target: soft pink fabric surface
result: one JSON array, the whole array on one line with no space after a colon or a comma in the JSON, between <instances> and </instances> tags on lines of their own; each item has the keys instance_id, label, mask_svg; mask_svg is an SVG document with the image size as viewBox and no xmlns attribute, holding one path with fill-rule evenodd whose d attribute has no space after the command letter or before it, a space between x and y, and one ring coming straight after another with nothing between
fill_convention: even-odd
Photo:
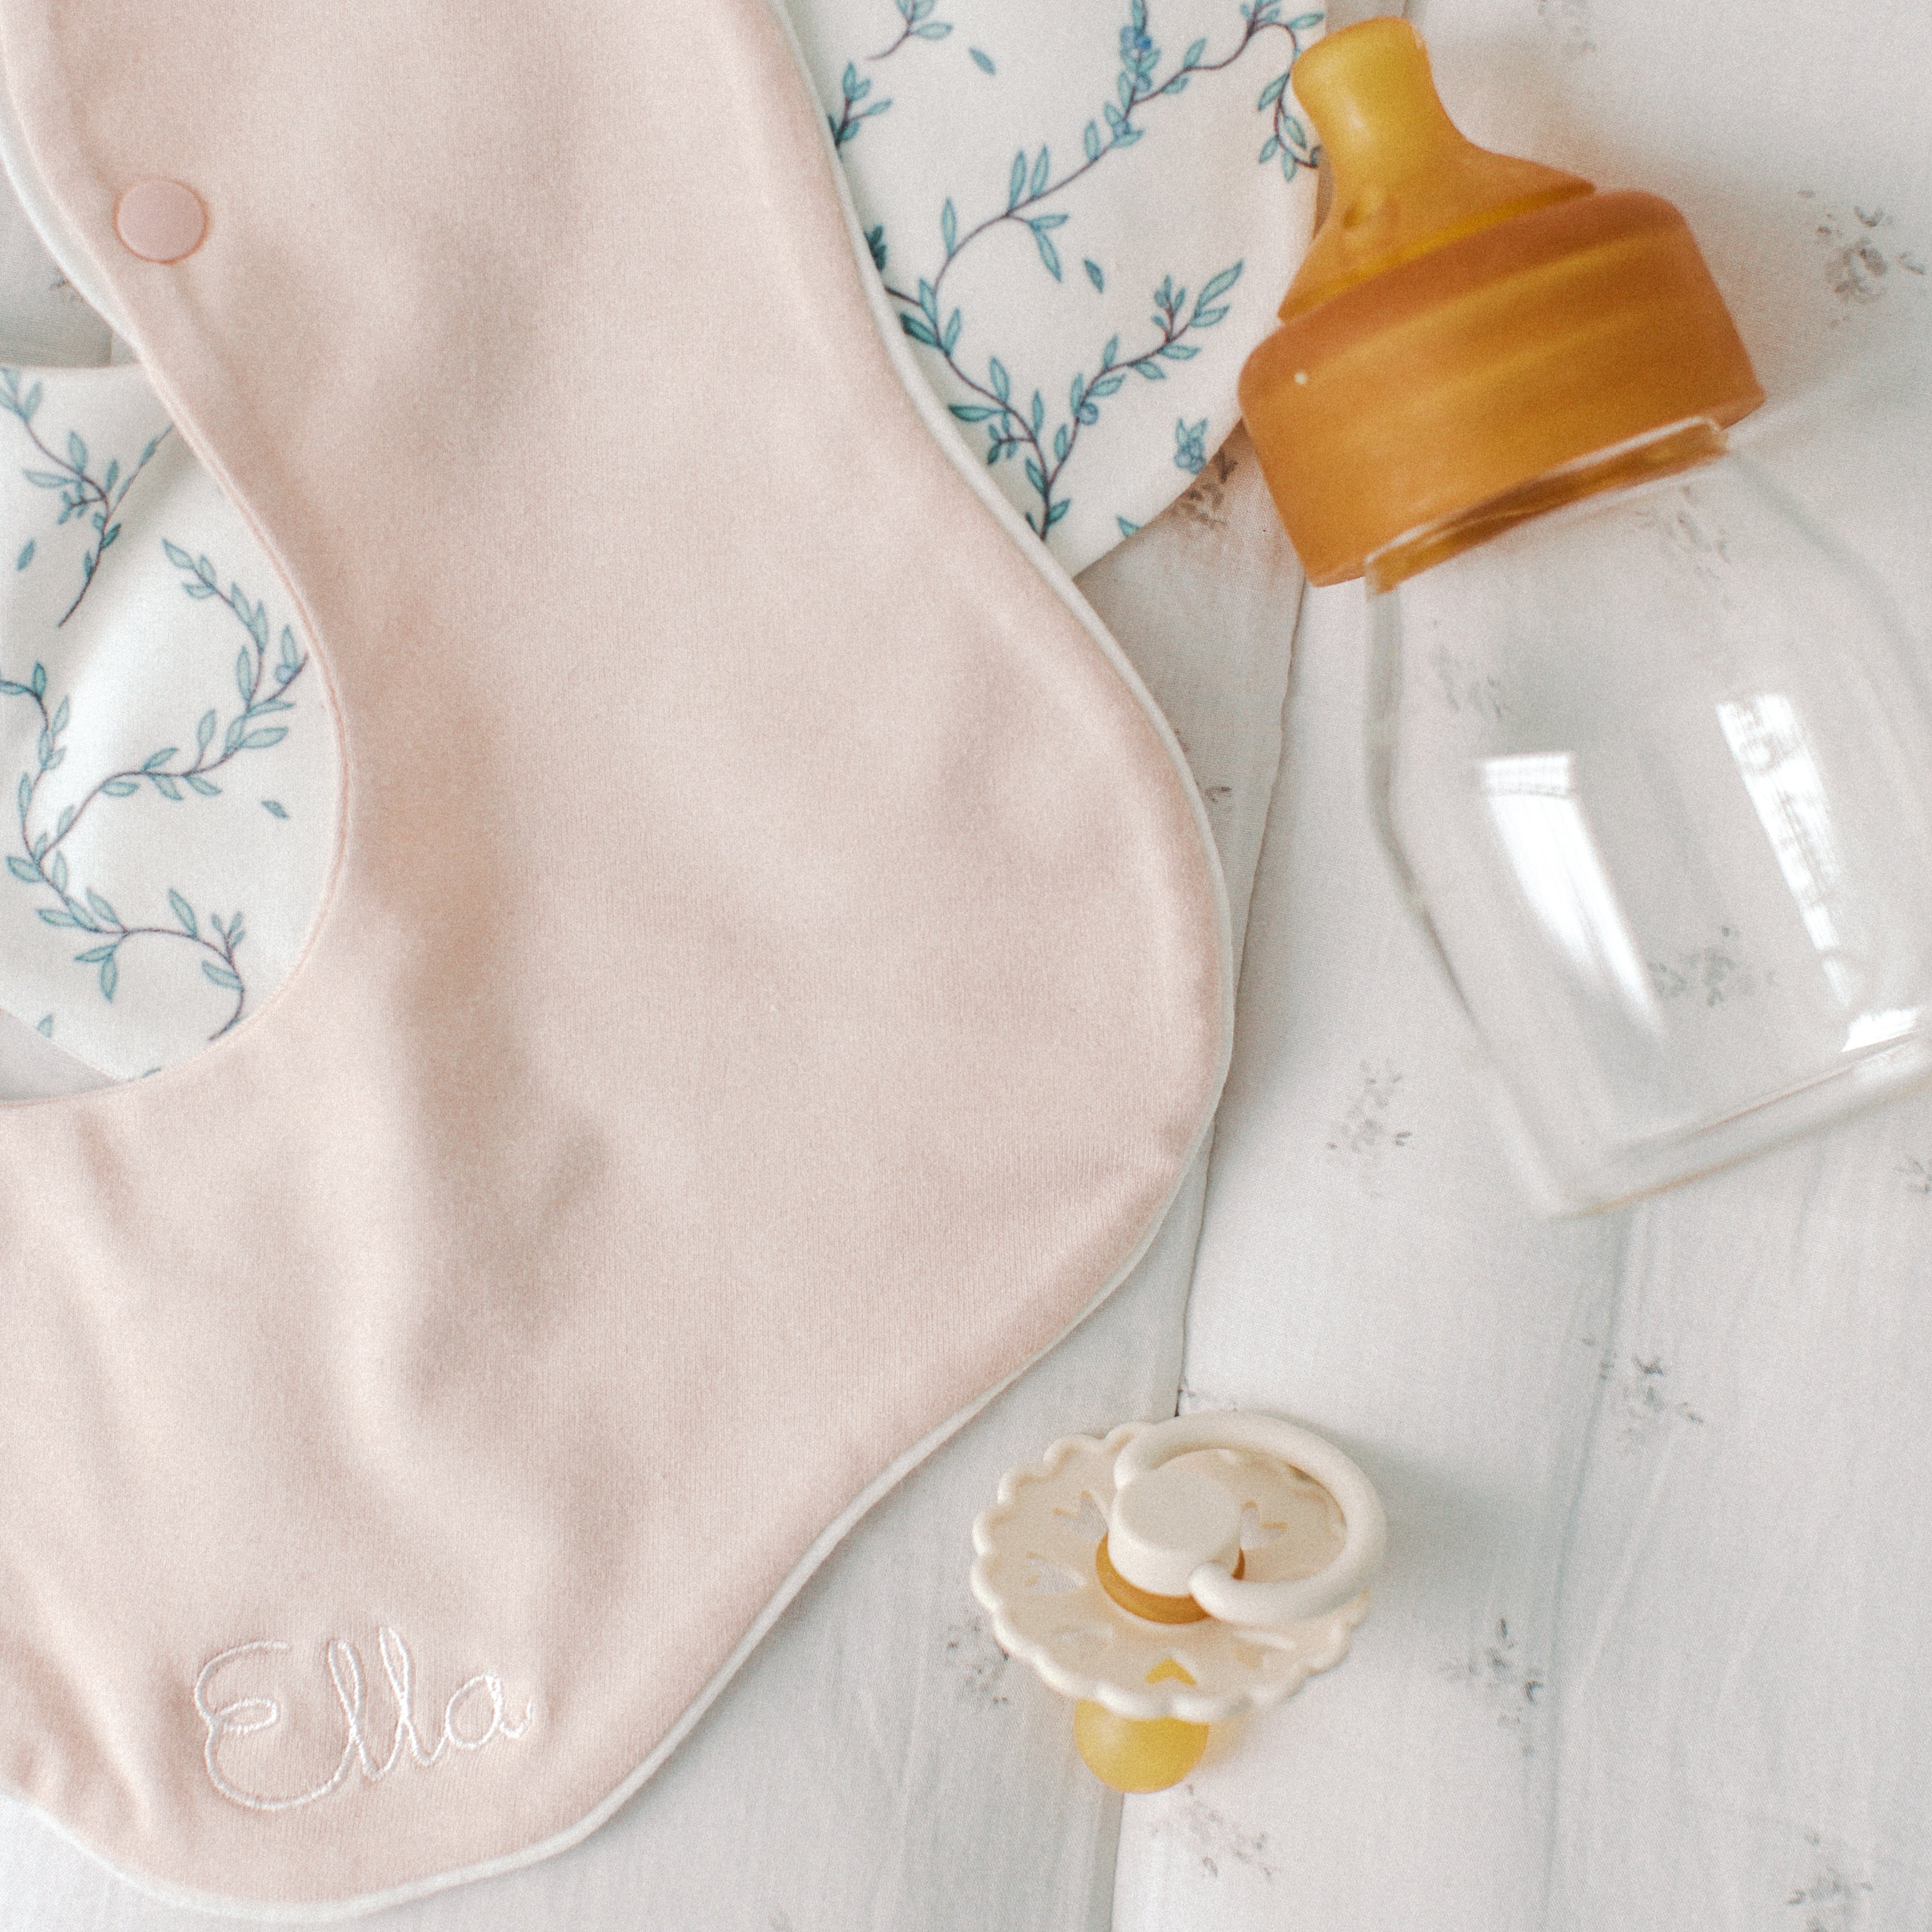
<instances>
[{"instance_id":1,"label":"soft pink fabric surface","mask_svg":"<svg viewBox=\"0 0 1932 1932\"><path fill-rule=\"evenodd\" d=\"M818 118L783 34L758 0L529 0L482 15L457 0L4 0L4 60L39 168L89 245L180 425L257 524L308 615L339 704L348 772L340 874L307 962L268 1010L200 1060L127 1089L0 1112L0 1777L119 1864L176 1886L254 1900L341 1899L508 1855L572 1827L652 1752L828 1524L892 1460L1052 1342L1119 1273L1156 1221L1212 1106L1224 1065L1226 957L1214 871L1184 779L1106 652L983 507L908 402L865 304ZM113 237L117 196L156 176L189 184L209 212L203 245L175 266L140 263ZM397 1732L388 1630L407 1646L420 1755ZM344 1713L358 1672L370 1768L363 1768Z\"/></svg>"}]
</instances>

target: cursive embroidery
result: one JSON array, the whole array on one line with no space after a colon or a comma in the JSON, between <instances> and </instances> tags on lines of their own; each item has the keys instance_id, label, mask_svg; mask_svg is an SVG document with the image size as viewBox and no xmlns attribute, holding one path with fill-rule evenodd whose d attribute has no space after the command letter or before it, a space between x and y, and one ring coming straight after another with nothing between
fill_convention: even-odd
<instances>
[{"instance_id":1,"label":"cursive embroidery","mask_svg":"<svg viewBox=\"0 0 1932 1932\"><path fill-rule=\"evenodd\" d=\"M366 1781L378 1784L408 1756L418 1767L432 1768L452 1750L476 1753L500 1736L513 1742L524 1736L533 1720L534 1707L527 1704L520 1720L508 1716L502 1678L494 1672L478 1672L460 1685L448 1700L434 1745L425 1747L415 1718L413 1660L399 1632L386 1625L377 1632L377 1652L396 1714L394 1732L386 1754L378 1760L368 1736L369 1712L362 1660L352 1643L332 1640L324 1652L328 1672L346 1731L342 1754L328 1778L306 1790L283 1796L251 1790L235 1782L221 1768L224 1741L272 1730L282 1720L283 1705L272 1696L243 1696L218 1705L211 1699L214 1682L226 1666L244 1657L289 1652L291 1646L276 1640L257 1640L231 1647L208 1660L198 1675L194 1692L196 1709L208 1729L204 1756L208 1778L218 1792L237 1805L265 1814L295 1810L327 1798L341 1788L358 1764Z\"/></svg>"}]
</instances>

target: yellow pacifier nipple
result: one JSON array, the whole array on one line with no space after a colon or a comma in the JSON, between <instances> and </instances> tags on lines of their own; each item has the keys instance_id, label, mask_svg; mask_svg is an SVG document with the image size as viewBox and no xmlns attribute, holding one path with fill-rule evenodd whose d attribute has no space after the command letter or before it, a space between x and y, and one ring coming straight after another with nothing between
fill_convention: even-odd
<instances>
[{"instance_id":1,"label":"yellow pacifier nipple","mask_svg":"<svg viewBox=\"0 0 1932 1932\"><path fill-rule=\"evenodd\" d=\"M1360 1469L1323 1440L1276 1418L1222 1412L1119 1427L1103 1439L1075 1436L1053 1444L1040 1464L1007 1472L998 1504L975 1522L972 1586L1003 1648L1076 1702L1074 1735L1080 1755L1102 1781L1122 1792L1154 1792L1179 1782L1201 1761L1212 1724L1270 1705L1341 1660L1366 1606L1366 1582L1382 1555L1382 1508Z\"/></svg>"}]
</instances>

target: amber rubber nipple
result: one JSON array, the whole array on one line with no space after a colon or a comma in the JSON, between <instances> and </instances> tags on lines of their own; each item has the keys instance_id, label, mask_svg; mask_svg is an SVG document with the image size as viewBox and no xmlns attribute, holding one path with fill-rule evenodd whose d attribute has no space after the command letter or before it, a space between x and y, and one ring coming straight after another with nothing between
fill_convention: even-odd
<instances>
[{"instance_id":1,"label":"amber rubber nipple","mask_svg":"<svg viewBox=\"0 0 1932 1932\"><path fill-rule=\"evenodd\" d=\"M1378 18L1329 37L1297 62L1294 88L1317 127L1333 172L1333 206L1280 309L1282 325L1251 355L1240 377L1241 408L1284 522L1311 580L1325 584L1359 575L1376 552L1606 450L1698 418L1728 425L1763 400L1744 350L1684 219L1668 202L1636 192L1598 194L1579 176L1476 147L1456 129L1436 94L1423 44L1404 22Z\"/></svg>"},{"instance_id":2,"label":"amber rubber nipple","mask_svg":"<svg viewBox=\"0 0 1932 1932\"><path fill-rule=\"evenodd\" d=\"M1331 172L1333 212L1316 236L1280 310L1284 321L1352 286L1479 230L1552 202L1591 193L1589 182L1538 163L1497 154L1471 143L1452 123L1435 91L1426 53L1415 33L1401 20L1378 19L1319 42L1296 64L1296 94L1316 123Z\"/></svg>"}]
</instances>

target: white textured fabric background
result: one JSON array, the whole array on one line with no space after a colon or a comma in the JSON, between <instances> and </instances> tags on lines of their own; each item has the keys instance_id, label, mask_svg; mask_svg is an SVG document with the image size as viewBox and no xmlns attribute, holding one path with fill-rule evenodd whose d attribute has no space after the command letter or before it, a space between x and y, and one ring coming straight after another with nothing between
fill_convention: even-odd
<instances>
[{"instance_id":1,"label":"white textured fabric background","mask_svg":"<svg viewBox=\"0 0 1932 1932\"><path fill-rule=\"evenodd\" d=\"M1186 1338L1187 1400L1278 1408L1335 1436L1378 1482L1391 1514L1390 1566L1352 1655L1180 1790L1124 1808L1115 1931L1546 1932L1922 1932L1932 1916L1932 1102L1923 1098L1619 1214L1554 1226L1525 1214L1466 1070L1462 1022L1396 899L1363 807L1361 592L1349 586L1308 595L1298 635L1286 751L1250 924L1232 1085L1222 1109ZM1771 400L1738 438L1876 567L1922 638L1932 641L1932 401L1929 401L1932 11L1894 0L1687 6L1676 0L1430 0L1413 8L1450 106L1473 138L1677 202L1732 304Z\"/></svg>"},{"instance_id":2,"label":"white textured fabric background","mask_svg":"<svg viewBox=\"0 0 1932 1932\"><path fill-rule=\"evenodd\" d=\"M1238 904L1258 851L1234 1072L1204 1190L1190 1190L1133 1282L860 1526L662 1774L605 1832L550 1865L390 1915L386 1926L618 1932L1922 1932L1932 1916L1932 1100L1920 1100L1621 1214L1551 1226L1526 1214L1466 1073L1462 1025L1388 882L1361 796L1360 590L1310 596L1297 640L1281 782L1262 841L1298 583L1240 450L1084 582L1178 728L1208 798ZM1928 384L1932 16L1918 0L1688 8L1670 0L1433 0L1417 11L1450 104L1474 136L1676 200L1700 236L1772 399L1742 440L1877 568L1922 636L1932 638L1932 384ZM1379 1483L1392 1513L1390 1568L1349 1661L1222 1748L1177 1792L1114 1806L1073 1759L1066 1708L1001 1660L964 1591L968 1528L1004 1468L1063 1431L1166 1410L1184 1373L1186 1400L1276 1408L1334 1435ZM13 1932L181 1932L202 1922L149 1905L16 1810L0 1808L0 1928Z\"/></svg>"}]
</instances>

